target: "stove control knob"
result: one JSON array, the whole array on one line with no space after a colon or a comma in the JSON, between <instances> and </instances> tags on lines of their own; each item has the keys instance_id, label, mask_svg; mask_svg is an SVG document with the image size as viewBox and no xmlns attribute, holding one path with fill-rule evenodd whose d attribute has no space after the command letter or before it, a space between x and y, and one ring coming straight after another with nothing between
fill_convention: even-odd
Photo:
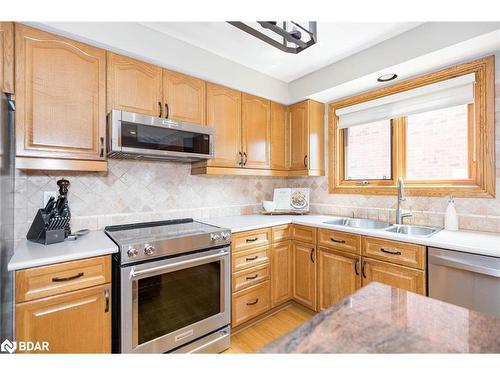
<instances>
[{"instance_id":1,"label":"stove control knob","mask_svg":"<svg viewBox=\"0 0 500 375\"><path fill-rule=\"evenodd\" d=\"M127 251L128 258L129 257L136 257L138 254L138 250L136 248L132 248Z\"/></svg>"},{"instance_id":2,"label":"stove control knob","mask_svg":"<svg viewBox=\"0 0 500 375\"><path fill-rule=\"evenodd\" d=\"M155 249L152 245L146 244L144 250L145 255L146 255L150 256L154 254L155 250Z\"/></svg>"},{"instance_id":3,"label":"stove control knob","mask_svg":"<svg viewBox=\"0 0 500 375\"><path fill-rule=\"evenodd\" d=\"M230 234L231 236L230 232L222 232L221 235L223 240L229 240L230 238Z\"/></svg>"},{"instance_id":4,"label":"stove control knob","mask_svg":"<svg viewBox=\"0 0 500 375\"><path fill-rule=\"evenodd\" d=\"M211 241L218 241L220 239L220 235L217 233L211 233L210 237Z\"/></svg>"}]
</instances>

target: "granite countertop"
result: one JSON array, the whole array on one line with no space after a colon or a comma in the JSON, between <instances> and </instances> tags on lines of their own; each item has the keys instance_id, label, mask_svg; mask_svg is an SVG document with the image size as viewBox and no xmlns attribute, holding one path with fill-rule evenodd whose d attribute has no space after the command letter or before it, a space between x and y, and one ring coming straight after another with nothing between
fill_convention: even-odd
<instances>
[{"instance_id":1,"label":"granite countertop","mask_svg":"<svg viewBox=\"0 0 500 375\"><path fill-rule=\"evenodd\" d=\"M321 313L316 315L301 326L260 350L260 353L500 353L500 320L477 312L378 283L374 282Z\"/></svg>"},{"instance_id":2,"label":"granite countertop","mask_svg":"<svg viewBox=\"0 0 500 375\"><path fill-rule=\"evenodd\" d=\"M210 224L231 229L233 233L292 223L358 234L387 239L459 251L496 257L500 258L500 234L496 233L458 230L460 231L450 231L442 230L430 237L422 237L412 236L373 229L354 228L343 226L327 224L323 222L338 218L334 216L316 215L242 215L236 216L202 219L200 221Z\"/></svg>"},{"instance_id":3,"label":"granite countertop","mask_svg":"<svg viewBox=\"0 0 500 375\"><path fill-rule=\"evenodd\" d=\"M21 241L16 247L13 255L8 265L8 270L11 271L52 264L93 257L115 253L119 250L117 245L102 231L90 231L87 235L80 237L76 240L47 245L47 246L26 240Z\"/></svg>"}]
</instances>

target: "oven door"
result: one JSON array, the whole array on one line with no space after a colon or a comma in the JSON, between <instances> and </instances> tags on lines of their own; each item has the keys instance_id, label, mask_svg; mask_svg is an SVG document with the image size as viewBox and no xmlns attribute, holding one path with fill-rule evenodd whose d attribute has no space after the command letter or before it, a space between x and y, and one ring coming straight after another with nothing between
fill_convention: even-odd
<instances>
[{"instance_id":1,"label":"oven door","mask_svg":"<svg viewBox=\"0 0 500 375\"><path fill-rule=\"evenodd\" d=\"M123 267L121 271L121 353L164 353L230 324L230 274L229 247L224 247L178 257Z\"/></svg>"}]
</instances>

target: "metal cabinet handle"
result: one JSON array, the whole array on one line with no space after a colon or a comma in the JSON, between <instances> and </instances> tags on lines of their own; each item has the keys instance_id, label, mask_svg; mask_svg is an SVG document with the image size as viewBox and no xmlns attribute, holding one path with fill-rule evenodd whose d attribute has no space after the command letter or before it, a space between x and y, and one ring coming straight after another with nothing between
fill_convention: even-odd
<instances>
[{"instance_id":1,"label":"metal cabinet handle","mask_svg":"<svg viewBox=\"0 0 500 375\"><path fill-rule=\"evenodd\" d=\"M161 119L163 111L162 104L159 100L158 102L159 110L159 116Z\"/></svg>"},{"instance_id":2,"label":"metal cabinet handle","mask_svg":"<svg viewBox=\"0 0 500 375\"><path fill-rule=\"evenodd\" d=\"M365 279L367 278L366 273L366 262L364 259L362 262L362 275Z\"/></svg>"},{"instance_id":3,"label":"metal cabinet handle","mask_svg":"<svg viewBox=\"0 0 500 375\"><path fill-rule=\"evenodd\" d=\"M258 259L258 256L255 256L253 257L248 258L247 256L246 261L249 262L247 261L252 261Z\"/></svg>"},{"instance_id":4,"label":"metal cabinet handle","mask_svg":"<svg viewBox=\"0 0 500 375\"><path fill-rule=\"evenodd\" d=\"M100 137L100 157L104 157L104 137Z\"/></svg>"},{"instance_id":5,"label":"metal cabinet handle","mask_svg":"<svg viewBox=\"0 0 500 375\"><path fill-rule=\"evenodd\" d=\"M165 118L168 119L169 117L169 108L168 103L165 102Z\"/></svg>"},{"instance_id":6,"label":"metal cabinet handle","mask_svg":"<svg viewBox=\"0 0 500 375\"><path fill-rule=\"evenodd\" d=\"M239 156L239 161L238 163L242 168L243 164L243 155L241 151L238 152Z\"/></svg>"},{"instance_id":7,"label":"metal cabinet handle","mask_svg":"<svg viewBox=\"0 0 500 375\"><path fill-rule=\"evenodd\" d=\"M243 166L246 166L248 159L247 153L245 151L243 154L244 157Z\"/></svg>"},{"instance_id":8,"label":"metal cabinet handle","mask_svg":"<svg viewBox=\"0 0 500 375\"><path fill-rule=\"evenodd\" d=\"M311 249L310 258L312 263L315 263L315 257L313 256L315 252L315 248L313 248Z\"/></svg>"},{"instance_id":9,"label":"metal cabinet handle","mask_svg":"<svg viewBox=\"0 0 500 375\"><path fill-rule=\"evenodd\" d=\"M259 299L258 298L256 299L252 302L247 302L246 304L247 306L254 305L258 303Z\"/></svg>"},{"instance_id":10,"label":"metal cabinet handle","mask_svg":"<svg viewBox=\"0 0 500 375\"><path fill-rule=\"evenodd\" d=\"M359 276L359 271L358 267L359 263L359 258L356 258L355 261L354 266L354 270L356 275Z\"/></svg>"},{"instance_id":11,"label":"metal cabinet handle","mask_svg":"<svg viewBox=\"0 0 500 375\"><path fill-rule=\"evenodd\" d=\"M305 155L304 158L304 167L308 167L307 161L308 157L308 155Z\"/></svg>"},{"instance_id":12,"label":"metal cabinet handle","mask_svg":"<svg viewBox=\"0 0 500 375\"><path fill-rule=\"evenodd\" d=\"M110 294L108 289L106 289L105 292L105 312L109 312L110 302Z\"/></svg>"},{"instance_id":13,"label":"metal cabinet handle","mask_svg":"<svg viewBox=\"0 0 500 375\"><path fill-rule=\"evenodd\" d=\"M329 239L332 241L332 242L344 244L345 242L345 240L338 240L332 237L332 238Z\"/></svg>"},{"instance_id":14,"label":"metal cabinet handle","mask_svg":"<svg viewBox=\"0 0 500 375\"><path fill-rule=\"evenodd\" d=\"M247 275L246 280L253 280L257 278L258 276L258 274L253 275L255 276L248 276Z\"/></svg>"},{"instance_id":15,"label":"metal cabinet handle","mask_svg":"<svg viewBox=\"0 0 500 375\"><path fill-rule=\"evenodd\" d=\"M400 255L402 254L401 251L388 250L383 248L380 248L380 250L381 252L393 255Z\"/></svg>"},{"instance_id":16,"label":"metal cabinet handle","mask_svg":"<svg viewBox=\"0 0 500 375\"><path fill-rule=\"evenodd\" d=\"M72 276L66 277L54 277L52 278L52 282L61 282L73 280L81 277L84 276L84 272L80 272L77 274Z\"/></svg>"},{"instance_id":17,"label":"metal cabinet handle","mask_svg":"<svg viewBox=\"0 0 500 375\"><path fill-rule=\"evenodd\" d=\"M246 239L246 242L254 242L258 240L258 237L254 237L256 238Z\"/></svg>"}]
</instances>

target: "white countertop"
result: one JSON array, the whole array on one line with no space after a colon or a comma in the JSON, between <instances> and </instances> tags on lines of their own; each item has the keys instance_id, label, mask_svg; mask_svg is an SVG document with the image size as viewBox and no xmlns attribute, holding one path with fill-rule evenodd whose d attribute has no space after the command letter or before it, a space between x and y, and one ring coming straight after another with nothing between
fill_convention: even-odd
<instances>
[{"instance_id":1,"label":"white countertop","mask_svg":"<svg viewBox=\"0 0 500 375\"><path fill-rule=\"evenodd\" d=\"M232 233L286 224L293 223L335 230L404 242L412 243L477 254L492 256L500 258L500 234L496 233L486 232L464 231L450 231L442 230L430 237L420 237L388 232L381 230L354 228L328 224L323 222L337 218L333 216L315 215L278 215L274 216L264 215L244 215L204 219L199 220L209 224L231 229Z\"/></svg>"},{"instance_id":2,"label":"white countertop","mask_svg":"<svg viewBox=\"0 0 500 375\"><path fill-rule=\"evenodd\" d=\"M16 246L13 256L8 265L8 270L11 271L52 264L93 257L115 253L119 250L117 245L102 231L90 231L87 235L80 237L76 240L63 242L49 245L44 245L25 240Z\"/></svg>"}]
</instances>

